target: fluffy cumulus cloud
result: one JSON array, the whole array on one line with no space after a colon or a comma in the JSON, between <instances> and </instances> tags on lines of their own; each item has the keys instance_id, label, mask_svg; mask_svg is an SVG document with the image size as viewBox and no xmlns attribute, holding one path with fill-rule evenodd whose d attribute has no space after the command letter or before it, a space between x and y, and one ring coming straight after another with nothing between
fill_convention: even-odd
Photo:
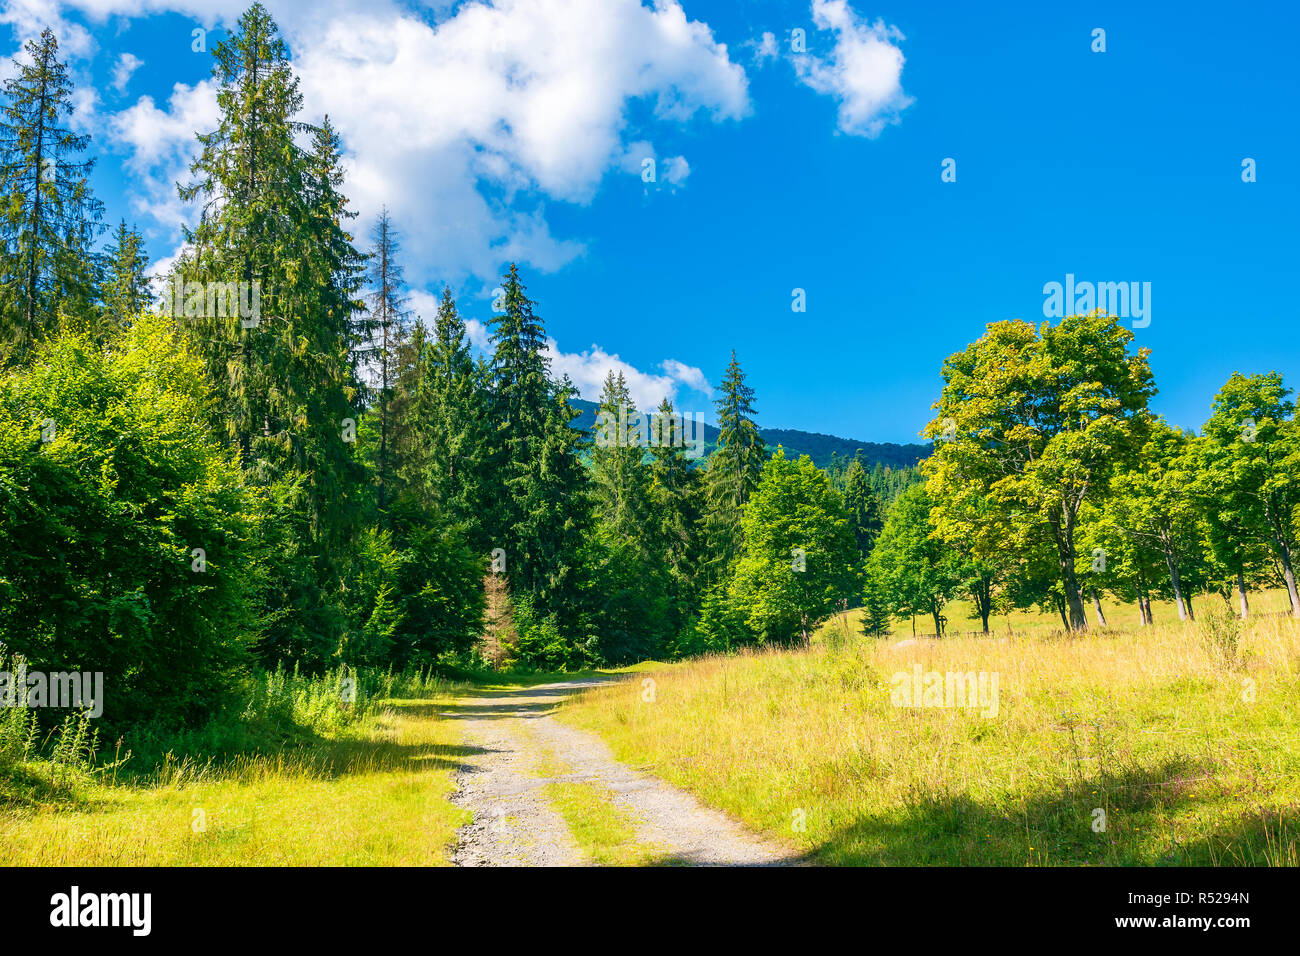
<instances>
[{"instance_id":1,"label":"fluffy cumulus cloud","mask_svg":"<svg viewBox=\"0 0 1300 956\"><path fill-rule=\"evenodd\" d=\"M901 77L905 59L897 43L905 38L899 31L880 20L869 23L855 12L845 0L812 0L812 14L816 28L833 33L834 41L830 55L822 56L811 50L793 57L795 68L802 82L817 92L833 97L839 102L838 125L841 132L875 138L887 125L898 122L900 112L913 101L902 90Z\"/></svg>"},{"instance_id":2,"label":"fluffy cumulus cloud","mask_svg":"<svg viewBox=\"0 0 1300 956\"><path fill-rule=\"evenodd\" d=\"M112 74L112 86L119 92L123 92L128 84L133 73L143 65L143 61L130 52L122 54L115 63Z\"/></svg>"},{"instance_id":3,"label":"fluffy cumulus cloud","mask_svg":"<svg viewBox=\"0 0 1300 956\"><path fill-rule=\"evenodd\" d=\"M183 223L195 221L196 217L178 198L175 183L188 181L188 167L199 151L195 131L210 131L216 127L219 117L216 85L207 79L192 86L176 83L166 103L160 106L149 96L143 96L132 106L114 114L107 121L110 140L127 151L126 168L133 175L136 185L132 197L132 212L143 219L150 232L170 236L178 234Z\"/></svg>"},{"instance_id":4,"label":"fluffy cumulus cloud","mask_svg":"<svg viewBox=\"0 0 1300 956\"><path fill-rule=\"evenodd\" d=\"M628 118L633 103L644 103L652 122L669 128L701 115L716 121L741 118L749 112L747 78L706 24L688 19L678 0L646 6L638 0L480 0L434 9L442 18L432 20L386 0L366 4L326 0L314 4L268 3L291 43L309 120L327 111L345 142L349 195L364 224L387 204L403 234L413 283L494 281L503 263L514 260L545 271L557 270L585 252L581 237L555 236L547 216L548 203L589 203L608 174L624 172L632 134ZM140 205L170 218L177 210L162 201L186 158L174 149L169 165L152 126L172 129L195 120L195 97L210 91L179 87L165 106L144 99L111 121L115 141L164 188L145 186ZM204 22L229 24L231 6L211 0L78 0L74 4L95 18L176 9ZM659 180L680 187L691 169L683 156L657 157Z\"/></svg>"},{"instance_id":5,"label":"fluffy cumulus cloud","mask_svg":"<svg viewBox=\"0 0 1300 956\"><path fill-rule=\"evenodd\" d=\"M681 412L705 411L704 408L684 408L679 402L679 389L683 386L707 396L712 390L701 370L670 359L661 364L662 374L643 372L614 354L610 354L594 344L589 350L574 354L561 352L553 339L548 339L546 349L553 375L558 378L567 375L578 389L582 398L598 401L607 373L623 374L633 401L639 409L654 409L666 396Z\"/></svg>"},{"instance_id":6,"label":"fluffy cumulus cloud","mask_svg":"<svg viewBox=\"0 0 1300 956\"><path fill-rule=\"evenodd\" d=\"M87 58L96 51L96 44L90 32L80 24L70 21L63 16L63 5L55 0L3 0L0 4L0 25L8 26L19 47L27 40L36 38L46 26L50 27L58 39L64 57ZM8 75L10 67L7 61L4 65L4 75Z\"/></svg>"}]
</instances>

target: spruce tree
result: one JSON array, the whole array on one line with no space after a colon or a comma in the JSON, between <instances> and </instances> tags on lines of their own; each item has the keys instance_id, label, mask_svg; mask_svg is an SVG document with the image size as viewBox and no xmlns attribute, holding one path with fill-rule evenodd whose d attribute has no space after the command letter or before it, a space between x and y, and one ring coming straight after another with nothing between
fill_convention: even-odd
<instances>
[{"instance_id":1,"label":"spruce tree","mask_svg":"<svg viewBox=\"0 0 1300 956\"><path fill-rule=\"evenodd\" d=\"M851 528L862 560L867 559L883 527L883 521L879 500L872 488L866 472L859 459L855 457L847 469L844 495Z\"/></svg>"},{"instance_id":2,"label":"spruce tree","mask_svg":"<svg viewBox=\"0 0 1300 956\"><path fill-rule=\"evenodd\" d=\"M178 189L182 201L201 199L201 221L185 234L192 251L178 262L172 281L191 282L244 282L251 306L253 282L259 290L259 316L241 321L239 314L176 317L189 330L225 400L221 417L247 463L253 460L255 439L282 433L290 412L277 385L285 380L286 354L280 343L293 340L295 281L288 271L299 262L300 226L306 219L306 158L295 140L302 101L285 42L265 8L256 3L241 16L234 31L214 48L213 78L217 82L220 117L216 131L197 135L202 151L190 168L196 179Z\"/></svg>"},{"instance_id":3,"label":"spruce tree","mask_svg":"<svg viewBox=\"0 0 1300 956\"><path fill-rule=\"evenodd\" d=\"M651 448L651 524L653 547L670 574L674 615L671 625L674 631L680 631L695 608L699 590L696 577L702 556L702 545L699 529L703 505L703 472L693 467L686 457L682 432L684 420L675 414L671 400L664 398L657 410L655 432L661 441Z\"/></svg>"},{"instance_id":4,"label":"spruce tree","mask_svg":"<svg viewBox=\"0 0 1300 956\"><path fill-rule=\"evenodd\" d=\"M146 272L147 262L142 236L135 227L128 228L125 219L122 219L106 252L106 272L103 290L105 312L110 324L119 325L150 306L152 297Z\"/></svg>"},{"instance_id":5,"label":"spruce tree","mask_svg":"<svg viewBox=\"0 0 1300 956\"><path fill-rule=\"evenodd\" d=\"M489 550L484 515L489 506L486 471L490 454L489 397L483 367L474 362L465 326L449 288L444 288L430 341L424 346L421 379L416 404L421 450L425 457L422 477L433 500L451 522L462 526L473 545Z\"/></svg>"},{"instance_id":6,"label":"spruce tree","mask_svg":"<svg viewBox=\"0 0 1300 956\"><path fill-rule=\"evenodd\" d=\"M253 481L266 486L277 507L267 535L281 555L264 585L269 624L262 645L267 661L290 659L318 665L335 652L344 623L337 599L348 578L364 476L350 445L362 407L356 373L355 335L362 262L346 226L352 215L340 191L343 178L338 138L327 121L315 128L295 120L302 103L283 39L264 7L256 3L239 20L234 31L213 50L220 114L217 130L198 136L202 148L191 168L194 180L180 189L181 198L201 201L201 219L187 234L191 250L178 263L172 279L208 288L239 288L237 310L208 296L203 308L186 310L175 318L202 357L222 403L213 417L240 453Z\"/></svg>"},{"instance_id":7,"label":"spruce tree","mask_svg":"<svg viewBox=\"0 0 1300 956\"><path fill-rule=\"evenodd\" d=\"M401 352L406 348L411 313L407 307L407 289L399 256L401 247L399 237L386 207L381 211L372 233L373 246L369 258L367 281L370 288L365 326L366 337L365 352L369 375L372 381L372 408L379 425L379 446L375 461L379 508L384 513L394 468L392 446L394 427L393 411Z\"/></svg>"},{"instance_id":8,"label":"spruce tree","mask_svg":"<svg viewBox=\"0 0 1300 956\"><path fill-rule=\"evenodd\" d=\"M603 531L613 539L645 546L649 533L647 508L649 503L650 474L643 462L644 446L641 440L640 419L622 372L615 376L612 371L607 374L600 400L599 415L591 456L591 474L595 515Z\"/></svg>"},{"instance_id":9,"label":"spruce tree","mask_svg":"<svg viewBox=\"0 0 1300 956\"><path fill-rule=\"evenodd\" d=\"M0 117L0 220L0 357L16 363L25 361L32 346L55 330L60 309L88 318L97 298L97 260L91 246L101 230L102 205L92 196L87 179L95 160L81 157L89 144L89 136L73 133L70 124L73 90L65 64L58 59L58 42L49 28L24 45L25 57L14 60L14 73L4 84L5 107Z\"/></svg>"},{"instance_id":10,"label":"spruce tree","mask_svg":"<svg viewBox=\"0 0 1300 956\"><path fill-rule=\"evenodd\" d=\"M585 530L587 482L578 452L584 436L570 424L578 414L570 405L577 392L567 378L557 385L550 380L544 328L513 264L503 279L502 311L493 319L494 356L492 370L494 389L493 416L495 424L493 473L498 476L500 490L491 525L490 544L505 551L511 588L536 595L543 610L562 607L573 586L578 551Z\"/></svg>"},{"instance_id":11,"label":"spruce tree","mask_svg":"<svg viewBox=\"0 0 1300 956\"><path fill-rule=\"evenodd\" d=\"M725 576L740 551L742 541L741 520L744 508L757 486L764 464L765 448L754 420L753 389L745 384L745 378L734 351L721 387L723 395L717 402L719 431L716 450L710 457L707 475L709 513L706 519L710 547L709 578L715 582Z\"/></svg>"}]
</instances>

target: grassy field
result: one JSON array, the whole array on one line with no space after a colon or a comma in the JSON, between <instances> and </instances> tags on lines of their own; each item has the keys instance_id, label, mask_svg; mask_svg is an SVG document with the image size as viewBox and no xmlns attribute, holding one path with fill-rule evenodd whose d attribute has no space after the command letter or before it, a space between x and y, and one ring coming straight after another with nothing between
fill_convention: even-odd
<instances>
[{"instance_id":1,"label":"grassy field","mask_svg":"<svg viewBox=\"0 0 1300 956\"><path fill-rule=\"evenodd\" d=\"M1202 621L1180 626L1171 607L1157 607L1154 628L1113 627L1074 638L1054 633L1050 619L1026 616L999 621L992 636L962 636L895 647L911 631L907 622L888 640L859 638L851 621L830 621L810 650L708 659L655 674L656 692L648 703L639 681L593 690L560 711L562 721L603 734L619 758L686 788L758 830L793 840L816 862L835 864L1201 864L1296 865L1300 823L1300 624L1272 613L1287 605L1281 593L1255 597L1259 618L1242 628L1214 615L1208 597L1196 607ZM894 697L920 666L922 675L979 672L998 681L996 717L975 706L902 706ZM1136 623L1136 609L1106 608L1113 625ZM961 613L949 613L953 630L965 630Z\"/></svg>"},{"instance_id":2,"label":"grassy field","mask_svg":"<svg viewBox=\"0 0 1300 956\"><path fill-rule=\"evenodd\" d=\"M837 864L1297 864L1300 822L1300 624L1280 615L1286 597L1280 592L1255 597L1256 620L1240 628L1203 598L1195 624L1179 625L1171 607L1156 607L1157 627L1135 629L1136 609L1105 608L1113 626L1078 637L1062 636L1048 616L1025 614L995 620L992 635L910 640L910 621L885 640L860 637L853 612L826 623L808 650L753 654L671 665L637 664L635 680L591 690L559 711L561 720L601 734L619 758L696 794L756 829L795 845L814 862ZM296 698L294 719L317 730L283 750L236 754L204 763L175 759L90 770L31 760L0 783L0 865L444 865L466 813L449 803L455 769L467 753L459 726L438 717L451 701L566 677L539 673L456 686L435 680L382 693L349 720L336 709L328 678L285 685L276 699ZM571 778L571 768L536 740L531 768L587 858L600 865L656 863L655 848L636 845L634 820L596 783ZM997 697L913 708L894 698L915 679L951 673L982 675ZM949 612L953 632L978 628L960 607Z\"/></svg>"},{"instance_id":3,"label":"grassy field","mask_svg":"<svg viewBox=\"0 0 1300 956\"><path fill-rule=\"evenodd\" d=\"M186 761L168 761L148 775L81 774L59 786L40 764L31 768L29 785L21 791L11 785L0 809L0 865L446 865L448 848L467 816L447 801L460 744L459 733L434 717L436 700L385 700L377 716L337 736L269 756L243 756L203 766Z\"/></svg>"},{"instance_id":4,"label":"grassy field","mask_svg":"<svg viewBox=\"0 0 1300 956\"><path fill-rule=\"evenodd\" d=\"M204 761L136 756L114 772L111 755L102 755L95 769L60 766L47 759L29 759L0 773L0 866L113 865L448 865L457 832L470 816L449 802L455 771L467 751L460 727L438 716L457 699L583 675L538 674L480 675L473 682L399 681L399 690L420 695L367 701L364 718L342 722L331 682L337 677L286 679L276 684L277 703L294 711L281 716L301 732L282 747L271 746L264 730L253 750ZM586 852L597 862L632 862L632 851L621 849L627 826L603 794L579 784L559 784L553 796ZM211 742L201 733L169 743L203 753Z\"/></svg>"}]
</instances>

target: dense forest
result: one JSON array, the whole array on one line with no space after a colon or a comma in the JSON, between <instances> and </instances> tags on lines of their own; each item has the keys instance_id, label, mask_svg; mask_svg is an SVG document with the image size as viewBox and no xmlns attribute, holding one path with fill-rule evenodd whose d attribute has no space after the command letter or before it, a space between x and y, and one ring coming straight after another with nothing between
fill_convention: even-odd
<instances>
[{"instance_id":1,"label":"dense forest","mask_svg":"<svg viewBox=\"0 0 1300 956\"><path fill-rule=\"evenodd\" d=\"M151 722L196 725L220 709L242 674L279 667L526 667L559 670L807 641L816 625L841 608L864 606L866 633L882 633L895 618L923 616L942 635L946 602L969 597L985 619L1004 607L1049 607L1069 632L1088 628L1087 604L1106 592L1129 602L1169 595L1188 617L1195 594L1221 594L1246 615L1249 589L1285 585L1298 611L1293 556L1300 498L1300 429L1280 375L1233 375L1199 436L1166 424L1148 408L1155 389L1146 355L1113 317L1069 316L1055 326L1003 321L944 363L928 458L916 468L906 446L808 448L826 458L790 457L756 424L755 395L734 352L724 372L707 458L690 458L673 405L637 411L622 378L609 376L590 428L574 427L581 410L573 383L550 373L542 311L511 264L491 319L491 354L473 355L454 292L445 288L435 317L410 312L399 234L387 212L361 229L343 191L342 143L327 119L308 124L288 50L268 12L254 4L213 54L220 114L178 194L199 211L170 275L148 276L141 234L122 220L110 232L89 187L91 142L70 130L74 93L51 31L27 47L6 84L0 130L0 361L0 641L38 670L103 671L111 686L105 717L116 728Z\"/></svg>"}]
</instances>

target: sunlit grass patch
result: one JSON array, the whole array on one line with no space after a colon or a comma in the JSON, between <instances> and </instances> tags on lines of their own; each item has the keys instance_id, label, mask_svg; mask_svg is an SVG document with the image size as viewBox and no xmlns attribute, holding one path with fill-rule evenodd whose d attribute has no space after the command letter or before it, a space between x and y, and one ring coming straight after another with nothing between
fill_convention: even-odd
<instances>
[{"instance_id":1,"label":"sunlit grass patch","mask_svg":"<svg viewBox=\"0 0 1300 956\"><path fill-rule=\"evenodd\" d=\"M445 865L457 830L469 816L447 801L462 748L458 729L420 710L428 700L390 700L344 736L270 755L242 755L223 761L165 760L155 771L139 777L91 778L83 782L72 800L36 801L0 808L0 865Z\"/></svg>"},{"instance_id":2,"label":"sunlit grass patch","mask_svg":"<svg viewBox=\"0 0 1300 956\"><path fill-rule=\"evenodd\" d=\"M1204 623L1109 630L1066 638L1040 630L920 641L908 646L860 637L820 644L809 651L711 658L656 675L656 695L647 702L637 681L591 690L559 712L560 719L603 734L620 758L680 785L759 830L788 838L821 862L903 864L1294 864L1300 831L1300 626L1292 619L1263 616L1244 626L1231 649ZM985 717L976 707L905 707L892 702L896 673L910 676L918 663L924 672L998 675L997 716Z\"/></svg>"}]
</instances>

